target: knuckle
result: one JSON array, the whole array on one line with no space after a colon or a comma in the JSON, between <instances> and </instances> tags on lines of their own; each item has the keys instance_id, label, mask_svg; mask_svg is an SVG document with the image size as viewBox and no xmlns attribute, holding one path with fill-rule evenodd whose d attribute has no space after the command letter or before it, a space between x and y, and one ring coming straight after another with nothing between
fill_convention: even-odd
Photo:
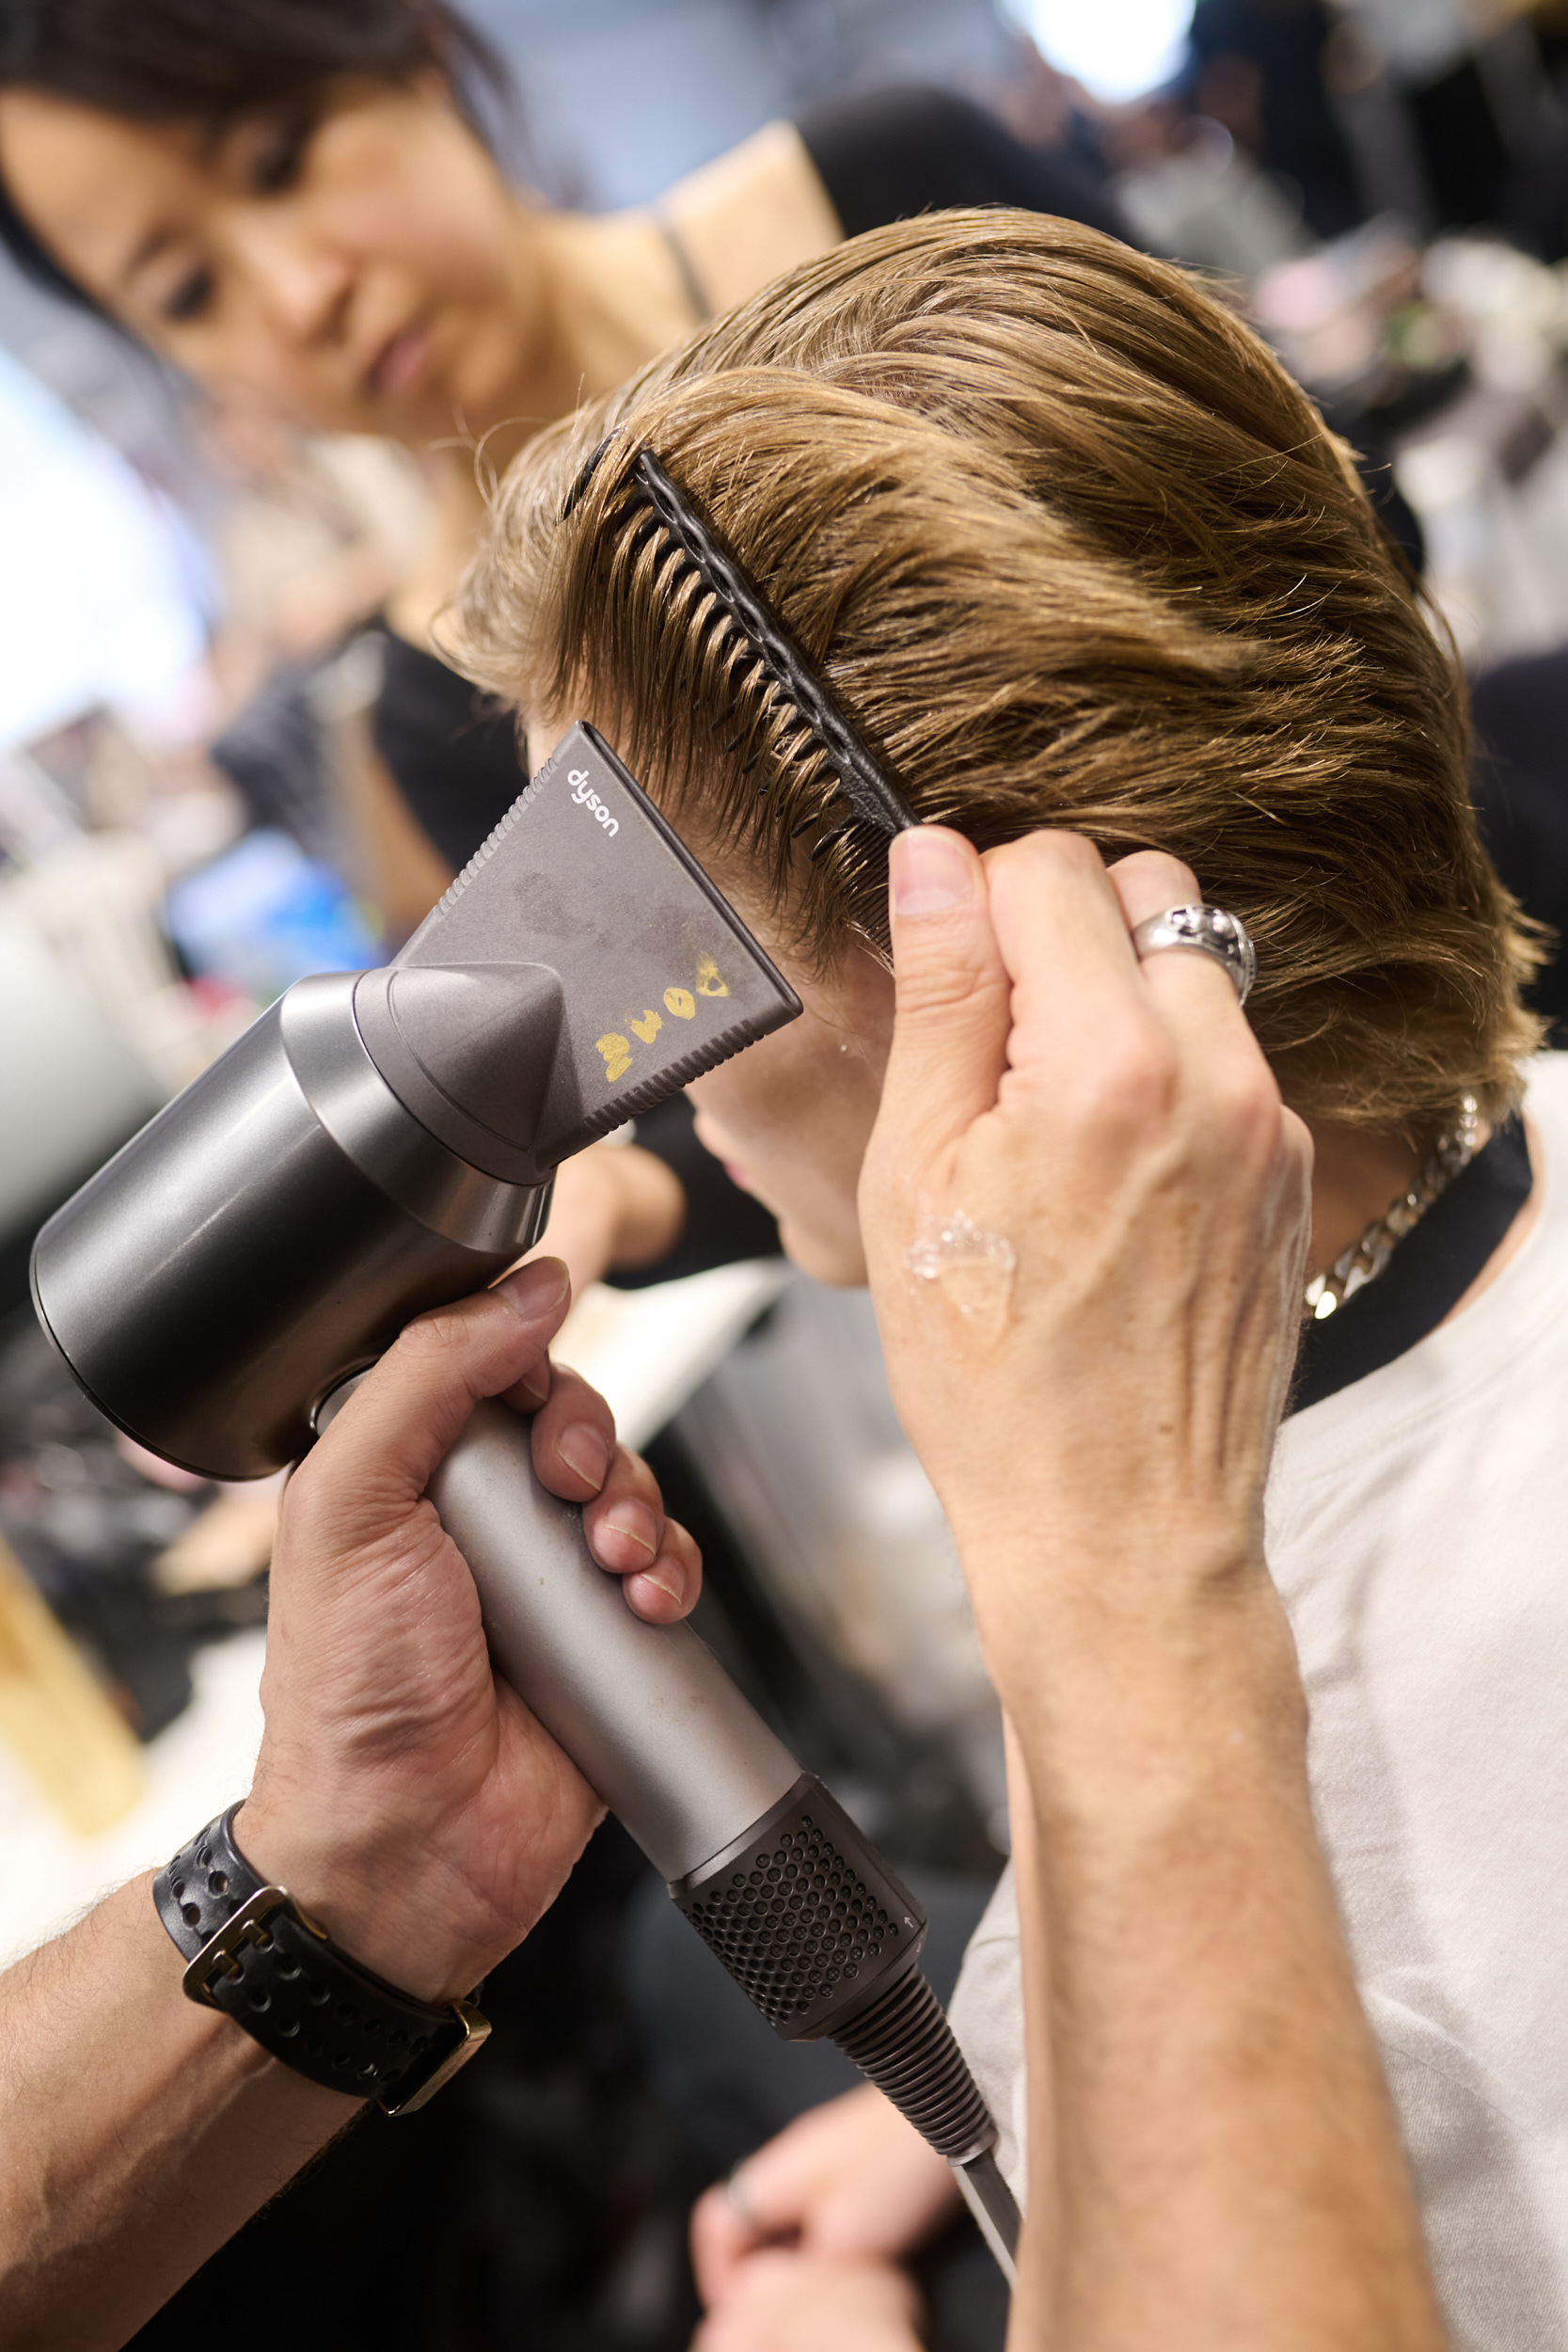
<instances>
[{"instance_id":1,"label":"knuckle","mask_svg":"<svg viewBox=\"0 0 1568 2352\"><path fill-rule=\"evenodd\" d=\"M394 1343L393 1354L419 1359L427 1359L451 1354L460 1349L468 1338L472 1318L459 1307L437 1309L419 1317L404 1327Z\"/></svg>"},{"instance_id":2,"label":"knuckle","mask_svg":"<svg viewBox=\"0 0 1568 2352\"><path fill-rule=\"evenodd\" d=\"M641 1456L618 1443L612 1470L619 1474L622 1485L641 1499L649 1500L657 1505L660 1502L660 1492L655 1473Z\"/></svg>"},{"instance_id":3,"label":"knuckle","mask_svg":"<svg viewBox=\"0 0 1568 2352\"><path fill-rule=\"evenodd\" d=\"M612 1447L615 1440L615 1423L612 1410L604 1396L580 1374L555 1368L547 1410L546 1426L552 1431L581 1423L596 1430Z\"/></svg>"},{"instance_id":4,"label":"knuckle","mask_svg":"<svg viewBox=\"0 0 1568 2352\"><path fill-rule=\"evenodd\" d=\"M992 876L1009 878L1037 870L1054 869L1077 875L1090 875L1103 871L1103 859L1087 836L1067 828L1048 825L1026 834L988 852L985 861Z\"/></svg>"},{"instance_id":5,"label":"knuckle","mask_svg":"<svg viewBox=\"0 0 1568 2352\"><path fill-rule=\"evenodd\" d=\"M1244 1150L1250 1157L1272 1155L1283 1139L1283 1107L1274 1074L1259 1054L1246 1052L1218 1059L1210 1075L1210 1116L1233 1148Z\"/></svg>"},{"instance_id":6,"label":"knuckle","mask_svg":"<svg viewBox=\"0 0 1568 2352\"><path fill-rule=\"evenodd\" d=\"M900 961L896 974L897 1011L900 1020L911 1015L923 1018L958 1011L975 1017L990 1016L1003 993L990 975L978 937L965 936L912 956L907 953Z\"/></svg>"},{"instance_id":7,"label":"knuckle","mask_svg":"<svg viewBox=\"0 0 1568 2352\"><path fill-rule=\"evenodd\" d=\"M1117 861L1111 870L1119 882L1132 889L1141 903L1146 898L1153 913L1168 906L1196 901L1200 897L1199 886L1192 868L1169 851L1152 849L1135 851Z\"/></svg>"},{"instance_id":8,"label":"knuckle","mask_svg":"<svg viewBox=\"0 0 1568 2352\"><path fill-rule=\"evenodd\" d=\"M297 1543L308 1551L318 1539L323 1520L321 1472L315 1467L315 1454L309 1455L291 1480L279 1513L277 1548L282 1550Z\"/></svg>"},{"instance_id":9,"label":"knuckle","mask_svg":"<svg viewBox=\"0 0 1568 2352\"><path fill-rule=\"evenodd\" d=\"M1074 1088L1079 1118L1093 1130L1111 1140L1133 1137L1169 1123L1180 1094L1181 1068L1174 1044L1152 1021L1128 1022L1107 1044L1093 1067L1083 1072Z\"/></svg>"},{"instance_id":10,"label":"knuckle","mask_svg":"<svg viewBox=\"0 0 1568 2352\"><path fill-rule=\"evenodd\" d=\"M550 1369L549 1410L552 1422L565 1418L610 1421L609 1407L600 1393L575 1369L555 1364Z\"/></svg>"},{"instance_id":11,"label":"knuckle","mask_svg":"<svg viewBox=\"0 0 1568 2352\"><path fill-rule=\"evenodd\" d=\"M1057 863L1073 874L1089 877L1103 873L1104 862L1101 852L1087 836L1072 831L1053 831L1029 837L1042 845L1047 854L1053 856Z\"/></svg>"}]
</instances>

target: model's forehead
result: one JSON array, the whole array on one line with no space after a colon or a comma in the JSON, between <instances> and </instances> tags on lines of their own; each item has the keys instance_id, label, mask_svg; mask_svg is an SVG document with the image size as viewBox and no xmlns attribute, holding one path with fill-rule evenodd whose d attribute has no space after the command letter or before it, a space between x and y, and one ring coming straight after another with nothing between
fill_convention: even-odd
<instances>
[{"instance_id":1,"label":"model's forehead","mask_svg":"<svg viewBox=\"0 0 1568 2352\"><path fill-rule=\"evenodd\" d=\"M135 276L161 239L190 232L215 189L214 141L210 131L187 122L145 124L24 87L0 88L0 174L12 201L46 249L82 287L110 310L122 309L134 292Z\"/></svg>"}]
</instances>

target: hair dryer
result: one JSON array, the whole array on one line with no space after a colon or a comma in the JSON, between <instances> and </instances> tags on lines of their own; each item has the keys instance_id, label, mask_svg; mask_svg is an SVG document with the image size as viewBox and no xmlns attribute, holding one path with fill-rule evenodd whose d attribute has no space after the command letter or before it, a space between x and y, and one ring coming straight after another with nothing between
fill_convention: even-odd
<instances>
[{"instance_id":1,"label":"hair dryer","mask_svg":"<svg viewBox=\"0 0 1568 2352\"><path fill-rule=\"evenodd\" d=\"M33 1250L33 1295L40 1318L87 1394L125 1433L172 1463L227 1481L265 1474L296 1458L406 1320L491 1282L543 1233L558 1163L800 1011L797 997L607 745L577 725L398 957L385 969L300 980L48 1222ZM474 1574L494 1661L665 1878L676 1902L782 2038L833 2038L949 2160L1008 2275L1019 2216L994 2162L995 2128L918 1963L925 1915L818 1780L802 1771L689 1627L642 1624L589 1555L578 1512L539 1487L520 1418L496 1403L482 1405L431 1485L432 1499Z\"/></svg>"}]
</instances>

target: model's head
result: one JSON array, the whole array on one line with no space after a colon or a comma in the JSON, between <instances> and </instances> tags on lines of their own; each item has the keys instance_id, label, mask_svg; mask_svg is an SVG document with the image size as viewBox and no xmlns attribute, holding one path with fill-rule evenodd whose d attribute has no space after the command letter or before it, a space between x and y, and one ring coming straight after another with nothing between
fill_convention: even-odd
<instances>
[{"instance_id":1,"label":"model's head","mask_svg":"<svg viewBox=\"0 0 1568 2352\"><path fill-rule=\"evenodd\" d=\"M1470 1089L1496 1113L1538 1034L1518 997L1533 955L1478 842L1468 794L1463 691L1454 666L1373 516L1346 453L1261 342L1182 273L1072 224L1009 212L935 215L860 238L768 289L616 395L542 437L517 460L459 621L466 666L520 704L544 748L549 726L583 714L599 723L810 988L828 1025L813 1048L806 1022L708 1080L710 1131L778 1207L784 1182L768 1171L825 1120L830 1094L876 1071L888 1014L883 976L856 942L876 932L884 861L858 834L811 859L824 787L815 765L787 766L731 677L704 630L704 601L664 592L665 570L623 487L639 448L650 446L707 516L898 776L913 807L988 846L1046 823L1078 828L1111 856L1143 846L1173 851L1254 933L1260 964L1249 1013L1290 1102L1310 1120L1430 1135ZM605 433L616 436L568 514L568 492ZM771 1114L757 1076L776 1058ZM806 1055L796 1100L782 1073Z\"/></svg>"},{"instance_id":2,"label":"model's head","mask_svg":"<svg viewBox=\"0 0 1568 2352\"><path fill-rule=\"evenodd\" d=\"M221 390L242 389L297 424L394 435L411 442L489 422L519 373L518 333L535 331L515 230L515 203L475 128L470 98L479 80L500 72L482 40L439 0L0 0L0 238L35 279L98 309L187 372Z\"/></svg>"}]
</instances>

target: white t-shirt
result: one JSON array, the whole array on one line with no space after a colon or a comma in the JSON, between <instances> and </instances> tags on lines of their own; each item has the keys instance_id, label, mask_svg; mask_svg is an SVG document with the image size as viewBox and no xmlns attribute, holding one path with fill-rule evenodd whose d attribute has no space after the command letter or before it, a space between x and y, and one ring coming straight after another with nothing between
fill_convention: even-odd
<instances>
[{"instance_id":1,"label":"white t-shirt","mask_svg":"<svg viewBox=\"0 0 1568 2352\"><path fill-rule=\"evenodd\" d=\"M1539 1219L1518 1254L1477 1301L1393 1362L1293 1417L1281 1431L1267 1496L1268 1560L1292 1625L1310 1710L1308 1761L1314 1805L1360 1988L1401 2120L1438 2287L1457 2352L1546 2352L1568 2345L1568 1054L1533 1065L1528 1103L1544 1148ZM1025 2131L1017 1911L1009 1870L973 1940L953 2004L953 2022L1003 2132L1003 2167L1021 2190Z\"/></svg>"}]
</instances>

